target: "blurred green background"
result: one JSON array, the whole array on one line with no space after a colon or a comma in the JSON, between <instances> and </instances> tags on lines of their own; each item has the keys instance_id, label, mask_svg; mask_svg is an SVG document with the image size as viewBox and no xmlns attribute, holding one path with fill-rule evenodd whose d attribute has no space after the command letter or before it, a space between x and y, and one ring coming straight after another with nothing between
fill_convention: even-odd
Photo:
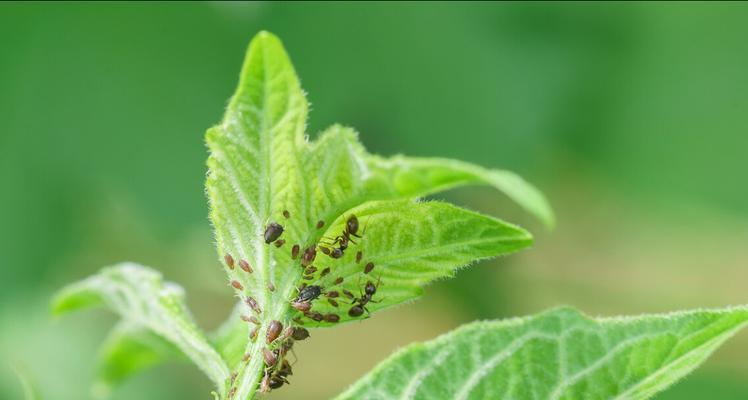
<instances>
[{"instance_id":1,"label":"blurred green background","mask_svg":"<svg viewBox=\"0 0 748 400\"><path fill-rule=\"evenodd\" d=\"M335 330L313 331L313 340L298 345L293 384L268 396L274 399L328 399L401 345L433 337L470 320L531 314L557 304L570 304L594 315L624 314L748 303L748 3L729 3L337 4L339 3L210 3L102 4L0 3L0 311L0 399L21 399L20 385L8 365L16 365L39 386L45 399L90 399L98 346L115 320L105 312L87 312L54 322L49 319L47 304L55 289L117 261L130 260L152 266L187 288L189 304L204 328L214 328L227 314L233 301L215 256L203 188L206 155L203 132L218 120L233 89L248 40L260 29L271 30L283 39L312 102L310 135L337 121L355 127L373 152L452 157L519 172L547 192L558 214L558 228L550 233L490 189L461 189L439 197L527 226L538 236L535 247L518 255L477 265L429 288L423 300ZM699 370L658 399L748 399L748 332L741 333ZM136 376L111 395L113 399L209 399L210 383L188 364L170 363Z\"/></svg>"}]
</instances>

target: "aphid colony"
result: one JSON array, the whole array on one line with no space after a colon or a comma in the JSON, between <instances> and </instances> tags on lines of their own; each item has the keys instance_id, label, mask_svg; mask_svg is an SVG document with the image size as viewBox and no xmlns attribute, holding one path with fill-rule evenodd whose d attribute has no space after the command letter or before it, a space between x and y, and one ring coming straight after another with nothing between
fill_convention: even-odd
<instances>
[{"instance_id":1,"label":"aphid colony","mask_svg":"<svg viewBox=\"0 0 748 400\"><path fill-rule=\"evenodd\" d=\"M291 260L298 261L302 271L302 280L307 281L315 281L315 284L299 283L297 296L290 301L290 306L302 314L292 320L299 325L305 325L304 318L317 322L338 323L341 317L335 313L323 313L312 310L314 302L323 297L329 305L335 308L341 307L341 303L348 302L347 315L353 318L359 317L368 312L367 303L378 303L373 298L381 282L367 281L357 296L344 288L334 289L345 281L343 276L336 277L328 288L323 286L324 278L334 272L332 267L319 268L314 265L318 250L333 261L342 258L351 244L357 244L353 238L361 239L365 230L359 234L359 220L354 214L347 219L343 232L333 238L323 237L320 242L303 248L298 243L292 246L290 252ZM267 347L263 348L263 358L265 369L260 386L260 392L268 392L289 383L287 377L293 374L292 367L284 357L292 349L294 341L303 340L309 337L309 333L305 328L298 326L290 326L284 331L281 321L274 320L269 323L266 330L265 340ZM251 341L256 341L261 322L257 317L262 313L261 307L253 297L247 295L243 300L255 315L241 315L242 320L255 325L250 334ZM277 222L269 222L266 227L263 236L265 243L280 248L286 243L281 237L285 228ZM234 270L237 263L230 254L225 254L224 261L229 269ZM251 265L245 260L239 260L238 266L247 273L254 273ZM368 275L375 267L374 262L367 262L361 272ZM228 398L233 398L236 390L234 383L237 375L233 374ZM360 264L365 254L359 249L355 255L355 263ZM237 290L243 290L242 283L233 279L230 284ZM270 292L276 291L274 285L268 281L267 288ZM315 228L320 229L325 226L325 221L318 221ZM286 209L282 214L284 218L289 219L291 215ZM245 354L243 361L248 362L251 355Z\"/></svg>"}]
</instances>

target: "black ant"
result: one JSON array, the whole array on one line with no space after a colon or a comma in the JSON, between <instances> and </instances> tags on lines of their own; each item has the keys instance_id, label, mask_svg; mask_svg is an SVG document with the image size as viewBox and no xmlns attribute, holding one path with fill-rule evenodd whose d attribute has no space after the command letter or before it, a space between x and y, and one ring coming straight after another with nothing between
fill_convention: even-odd
<instances>
[{"instance_id":1,"label":"black ant","mask_svg":"<svg viewBox=\"0 0 748 400\"><path fill-rule=\"evenodd\" d=\"M355 304L348 311L349 316L353 317L357 317L362 315L365 310L368 315L370 311L365 307L369 303L378 303L382 300L376 301L372 300L372 298L377 291L378 287L380 283L381 278L377 280L376 285L370 281L367 282L364 288L364 292L360 294L360 298L354 298L352 304Z\"/></svg>"}]
</instances>

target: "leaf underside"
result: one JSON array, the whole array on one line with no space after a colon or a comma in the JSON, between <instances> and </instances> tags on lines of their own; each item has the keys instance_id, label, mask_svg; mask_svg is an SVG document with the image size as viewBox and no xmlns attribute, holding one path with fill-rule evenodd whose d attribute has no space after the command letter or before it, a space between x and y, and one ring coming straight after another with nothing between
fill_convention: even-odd
<instances>
[{"instance_id":1,"label":"leaf underside","mask_svg":"<svg viewBox=\"0 0 748 400\"><path fill-rule=\"evenodd\" d=\"M748 319L748 306L718 310L700 310L660 315L646 315L634 317L592 319L571 308L558 308L527 318L469 324L429 342L410 345L389 358L339 396L337 400L358 399L554 399L646 399L669 386L693 370L727 339L745 326Z\"/></svg>"}]
</instances>

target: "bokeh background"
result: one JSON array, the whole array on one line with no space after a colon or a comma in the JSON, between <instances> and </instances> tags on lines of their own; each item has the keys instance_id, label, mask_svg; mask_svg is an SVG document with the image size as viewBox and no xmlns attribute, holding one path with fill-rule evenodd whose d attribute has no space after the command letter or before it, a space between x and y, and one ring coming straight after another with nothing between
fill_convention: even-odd
<instances>
[{"instance_id":1,"label":"bokeh background","mask_svg":"<svg viewBox=\"0 0 748 400\"><path fill-rule=\"evenodd\" d=\"M234 3L140 4L0 3L0 352L0 399L21 399L20 386L9 366L21 369L40 389L45 399L90 399L98 346L116 319L104 311L91 311L52 322L46 307L55 289L118 261L131 260L152 266L187 288L189 304L203 327L214 329L227 314L233 302L214 252L203 188L206 155L203 132L218 120L233 89L248 40L260 29L268 29L282 37L312 102L310 135L337 121L358 128L367 147L374 152L452 157L519 172L546 192L558 214L558 228L550 233L496 192L482 188L460 189L438 197L524 225L537 235L536 247L517 255L473 266L453 279L432 285L421 301L382 313L364 322L312 333L313 340L300 344L292 385L270 395L271 399L328 399L400 346L434 337L467 321L531 314L558 304L570 304L596 316L748 304L748 3L443 4ZM748 399L748 332L743 332L716 353L702 368L658 399ZM112 394L112 399L208 399L210 384L193 366L173 362L138 375Z\"/></svg>"}]
</instances>

